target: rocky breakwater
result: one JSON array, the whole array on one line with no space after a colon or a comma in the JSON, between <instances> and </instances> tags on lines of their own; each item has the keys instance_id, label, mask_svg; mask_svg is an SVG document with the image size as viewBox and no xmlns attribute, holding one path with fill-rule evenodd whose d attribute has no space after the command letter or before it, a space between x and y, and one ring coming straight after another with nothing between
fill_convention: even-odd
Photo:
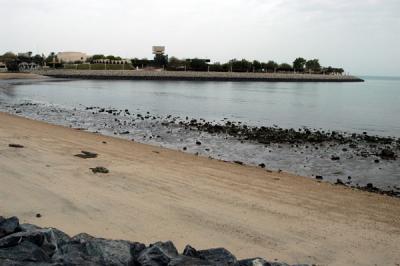
<instances>
[{"instance_id":1,"label":"rocky breakwater","mask_svg":"<svg viewBox=\"0 0 400 266\"><path fill-rule=\"evenodd\" d=\"M124 71L118 70L77 70L55 69L38 71L35 73L45 76L60 78L88 79L121 80L168 80L191 81L251 81L274 82L363 82L363 80L357 77L345 75L302 74L290 73L249 73L227 72L215 72L173 71L158 71L128 70Z\"/></svg>"},{"instance_id":2,"label":"rocky breakwater","mask_svg":"<svg viewBox=\"0 0 400 266\"><path fill-rule=\"evenodd\" d=\"M183 253L179 253L171 241L154 243L148 246L142 243L120 240L110 240L99 238L83 233L71 237L56 228L43 228L30 224L20 224L18 217L12 217L7 219L0 216L0 265L5 266L59 266L63 265L74 266L82 265L93 266L97 265L112 266L124 265L141 266L209 266L285 266L289 264L274 262L269 262L261 258L239 260L230 252L224 248L218 248L203 250L197 250L189 245L185 247Z\"/></svg>"}]
</instances>

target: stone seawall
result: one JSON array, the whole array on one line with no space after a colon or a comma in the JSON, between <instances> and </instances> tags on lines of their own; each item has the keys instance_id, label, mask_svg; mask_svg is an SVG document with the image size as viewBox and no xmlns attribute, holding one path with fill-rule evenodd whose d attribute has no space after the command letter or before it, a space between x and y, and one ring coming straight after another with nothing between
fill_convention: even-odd
<instances>
[{"instance_id":1,"label":"stone seawall","mask_svg":"<svg viewBox=\"0 0 400 266\"><path fill-rule=\"evenodd\" d=\"M274 73L248 73L226 72L195 72L189 71L185 72L173 71L153 71L131 70L124 71L114 70L72 70L56 69L54 70L47 70L37 71L34 73L46 76L58 78L91 79L114 80L165 80L188 81L236 81L240 82L247 81L274 82L363 82L363 80L357 77L344 75L299 74L291 73L292 74Z\"/></svg>"}]
</instances>

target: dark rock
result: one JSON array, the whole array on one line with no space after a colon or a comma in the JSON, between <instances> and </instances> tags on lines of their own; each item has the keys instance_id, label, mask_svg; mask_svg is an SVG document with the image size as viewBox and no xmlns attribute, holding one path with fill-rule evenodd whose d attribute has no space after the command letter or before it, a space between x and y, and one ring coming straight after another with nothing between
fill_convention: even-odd
<instances>
[{"instance_id":1,"label":"dark rock","mask_svg":"<svg viewBox=\"0 0 400 266\"><path fill-rule=\"evenodd\" d=\"M86 261L85 265L130 265L134 262L134 257L146 247L142 244L119 240L108 240L99 238L95 238L85 233L74 236L68 243L65 243L54 256L54 260L65 265L80 265Z\"/></svg>"},{"instance_id":2,"label":"dark rock","mask_svg":"<svg viewBox=\"0 0 400 266\"><path fill-rule=\"evenodd\" d=\"M236 265L234 266L271 266L271 264L263 259L261 258L253 258L251 259L246 259L238 261Z\"/></svg>"},{"instance_id":3,"label":"dark rock","mask_svg":"<svg viewBox=\"0 0 400 266\"><path fill-rule=\"evenodd\" d=\"M333 156L335 155L331 156L331 160L336 161L340 160L340 157L338 156Z\"/></svg>"},{"instance_id":4,"label":"dark rock","mask_svg":"<svg viewBox=\"0 0 400 266\"><path fill-rule=\"evenodd\" d=\"M36 216L36 218L41 218L43 216L39 213L37 213Z\"/></svg>"},{"instance_id":5,"label":"dark rock","mask_svg":"<svg viewBox=\"0 0 400 266\"><path fill-rule=\"evenodd\" d=\"M6 219L5 219L1 217L0 220L0 238L4 237L17 231L19 227L19 220L17 217L13 217Z\"/></svg>"},{"instance_id":6,"label":"dark rock","mask_svg":"<svg viewBox=\"0 0 400 266\"><path fill-rule=\"evenodd\" d=\"M216 266L216 264L213 264L209 262L198 258L185 256L179 256L175 258L174 258L169 262L168 266Z\"/></svg>"},{"instance_id":7,"label":"dark rock","mask_svg":"<svg viewBox=\"0 0 400 266\"><path fill-rule=\"evenodd\" d=\"M142 266L157 266L168 265L172 259L178 257L178 253L173 243L169 241L167 242L158 242L154 244L150 245L150 247L143 250L140 254L137 259L137 263Z\"/></svg>"},{"instance_id":8,"label":"dark rock","mask_svg":"<svg viewBox=\"0 0 400 266\"><path fill-rule=\"evenodd\" d=\"M342 185L345 186L345 184L341 179L337 179L336 183L334 184L338 185Z\"/></svg>"},{"instance_id":9,"label":"dark rock","mask_svg":"<svg viewBox=\"0 0 400 266\"><path fill-rule=\"evenodd\" d=\"M25 241L14 246L4 248L0 248L0 260L5 259L23 262L49 262L50 260L49 256L39 247L33 243L28 241Z\"/></svg>"},{"instance_id":10,"label":"dark rock","mask_svg":"<svg viewBox=\"0 0 400 266\"><path fill-rule=\"evenodd\" d=\"M200 141L196 141L196 145L201 145L202 143Z\"/></svg>"},{"instance_id":11,"label":"dark rock","mask_svg":"<svg viewBox=\"0 0 400 266\"><path fill-rule=\"evenodd\" d=\"M24 148L24 146L19 144L9 144L9 147L16 148Z\"/></svg>"},{"instance_id":12,"label":"dark rock","mask_svg":"<svg viewBox=\"0 0 400 266\"><path fill-rule=\"evenodd\" d=\"M85 151L81 151L81 154L78 154L74 155L74 156L85 159L96 158L97 158L98 154L93 152Z\"/></svg>"},{"instance_id":13,"label":"dark rock","mask_svg":"<svg viewBox=\"0 0 400 266\"><path fill-rule=\"evenodd\" d=\"M186 151L187 149L187 147L183 147L183 150Z\"/></svg>"},{"instance_id":14,"label":"dark rock","mask_svg":"<svg viewBox=\"0 0 400 266\"><path fill-rule=\"evenodd\" d=\"M394 160L396 159L396 155L392 150L388 149L383 149L379 154L379 155L382 159L389 160Z\"/></svg>"},{"instance_id":15,"label":"dark rock","mask_svg":"<svg viewBox=\"0 0 400 266\"><path fill-rule=\"evenodd\" d=\"M62 266L62 265L49 262L35 262L23 261L19 261L7 259L0 259L0 265L3 266Z\"/></svg>"},{"instance_id":16,"label":"dark rock","mask_svg":"<svg viewBox=\"0 0 400 266\"><path fill-rule=\"evenodd\" d=\"M102 173L106 174L110 172L109 171L107 168L103 167L97 167L93 168L90 168L94 174L98 173Z\"/></svg>"},{"instance_id":17,"label":"dark rock","mask_svg":"<svg viewBox=\"0 0 400 266\"><path fill-rule=\"evenodd\" d=\"M35 225L30 224L26 224L26 223L24 224L20 224L19 226L19 230L22 232L32 231L42 229L42 228Z\"/></svg>"},{"instance_id":18,"label":"dark rock","mask_svg":"<svg viewBox=\"0 0 400 266\"><path fill-rule=\"evenodd\" d=\"M258 165L260 166L258 167L264 168L267 166L263 163L262 163Z\"/></svg>"},{"instance_id":19,"label":"dark rock","mask_svg":"<svg viewBox=\"0 0 400 266\"><path fill-rule=\"evenodd\" d=\"M318 180L323 180L323 176L317 175L315 178Z\"/></svg>"},{"instance_id":20,"label":"dark rock","mask_svg":"<svg viewBox=\"0 0 400 266\"><path fill-rule=\"evenodd\" d=\"M354 149L357 148L357 145L352 143L352 144L349 145L349 147Z\"/></svg>"},{"instance_id":21,"label":"dark rock","mask_svg":"<svg viewBox=\"0 0 400 266\"><path fill-rule=\"evenodd\" d=\"M234 161L234 163L239 165L243 165L244 163L240 161Z\"/></svg>"},{"instance_id":22,"label":"dark rock","mask_svg":"<svg viewBox=\"0 0 400 266\"><path fill-rule=\"evenodd\" d=\"M183 255L186 256L197 258L200 258L200 256L196 249L189 245L188 245L184 248Z\"/></svg>"},{"instance_id":23,"label":"dark rock","mask_svg":"<svg viewBox=\"0 0 400 266\"><path fill-rule=\"evenodd\" d=\"M214 264L221 266L231 266L235 265L237 261L235 256L227 250L224 248L216 248L214 249L202 250L198 251L200 258L208 261Z\"/></svg>"},{"instance_id":24,"label":"dark rock","mask_svg":"<svg viewBox=\"0 0 400 266\"><path fill-rule=\"evenodd\" d=\"M48 256L52 256L58 249L58 248L66 243L70 240L70 237L64 233L56 229L51 228L47 229L35 229L27 231L14 233L5 237L0 239L0 248L5 248L14 246L18 245L23 242L30 242L41 248Z\"/></svg>"},{"instance_id":25,"label":"dark rock","mask_svg":"<svg viewBox=\"0 0 400 266\"><path fill-rule=\"evenodd\" d=\"M376 163L380 163L380 160L377 159L373 161Z\"/></svg>"}]
</instances>

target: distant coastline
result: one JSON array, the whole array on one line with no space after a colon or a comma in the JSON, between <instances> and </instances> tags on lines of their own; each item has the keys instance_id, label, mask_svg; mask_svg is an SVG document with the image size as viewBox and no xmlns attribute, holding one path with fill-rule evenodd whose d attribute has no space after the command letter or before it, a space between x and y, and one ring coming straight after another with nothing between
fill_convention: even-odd
<instances>
[{"instance_id":1,"label":"distant coastline","mask_svg":"<svg viewBox=\"0 0 400 266\"><path fill-rule=\"evenodd\" d=\"M90 79L117 80L161 80L165 81L169 80L180 81L223 81L244 82L248 81L257 82L363 82L364 80L355 76L339 75L306 74L286 73L249 73L227 72L205 72L183 71L158 71L128 70L124 71L114 70L76 70L54 69L46 70L35 71L35 73L45 76L57 78Z\"/></svg>"}]
</instances>

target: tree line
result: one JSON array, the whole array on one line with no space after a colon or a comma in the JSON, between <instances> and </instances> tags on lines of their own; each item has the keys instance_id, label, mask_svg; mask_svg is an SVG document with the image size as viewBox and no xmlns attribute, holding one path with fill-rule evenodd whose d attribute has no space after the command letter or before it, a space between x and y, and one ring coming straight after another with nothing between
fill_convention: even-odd
<instances>
[{"instance_id":1,"label":"tree line","mask_svg":"<svg viewBox=\"0 0 400 266\"><path fill-rule=\"evenodd\" d=\"M307 60L303 58L296 58L292 64L286 63L278 63L274 61L261 62L257 60L251 61L244 59L241 60L233 59L225 63L215 62L217 63L208 64L209 60L199 59L186 59L182 60L175 57L171 57L168 62L167 69L172 70L208 71L221 72L264 72L268 73L285 72L308 73L316 73L320 74L324 73L328 74L335 73L341 74L345 71L342 68L326 67L321 66L318 59Z\"/></svg>"},{"instance_id":2,"label":"tree line","mask_svg":"<svg viewBox=\"0 0 400 266\"><path fill-rule=\"evenodd\" d=\"M296 58L292 64L286 63L278 63L274 61L261 62L257 60L252 61L244 59L239 60L235 59L230 60L224 63L215 62L210 64L210 60L197 58L189 59L180 59L176 57L172 57L168 58L168 55L155 55L154 59L149 59L145 58L141 59L135 58L130 60L132 67L137 68L149 68L147 67L162 68L172 71L201 71L224 72L248 72L271 73L302 73L325 74L341 74L345 71L342 68L328 67L321 66L318 59L305 59L301 57ZM46 56L38 54L34 55L30 52L16 55L10 51L0 56L0 62L4 62L10 71L18 71L18 66L21 62L34 63L40 66L48 65L58 68L63 67L62 63L58 61L56 54L53 52ZM87 58L86 63L93 63L94 60L104 59L115 60L123 60L120 56L97 54ZM74 62L77 63L85 63L83 62Z\"/></svg>"}]
</instances>

